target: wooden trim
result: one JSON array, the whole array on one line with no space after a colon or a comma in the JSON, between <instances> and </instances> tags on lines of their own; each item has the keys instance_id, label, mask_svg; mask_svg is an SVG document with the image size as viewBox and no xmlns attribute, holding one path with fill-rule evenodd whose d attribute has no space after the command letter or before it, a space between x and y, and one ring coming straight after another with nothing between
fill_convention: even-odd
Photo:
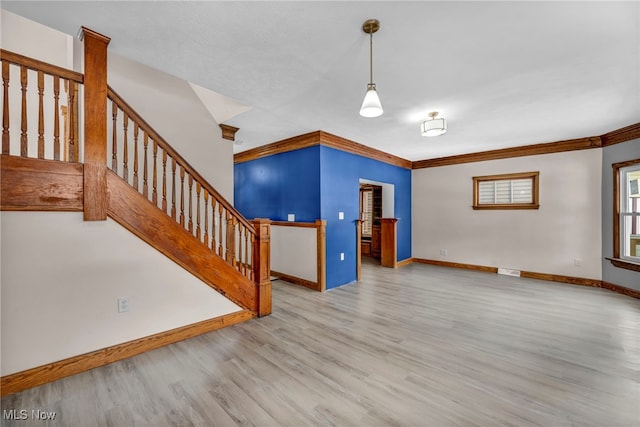
<instances>
[{"instance_id":1,"label":"wooden trim","mask_svg":"<svg viewBox=\"0 0 640 427\"><path fill-rule=\"evenodd\" d=\"M321 292L326 292L326 227L327 221L319 219L315 222L317 226L316 238L317 240L317 278L319 290Z\"/></svg>"},{"instance_id":2,"label":"wooden trim","mask_svg":"<svg viewBox=\"0 0 640 427\"><path fill-rule=\"evenodd\" d=\"M640 158L616 163L612 164L613 180L612 184L613 188L613 255L613 259L620 259L620 179L620 169L622 168L640 163ZM624 268L627 263L619 262L617 264L612 261L613 264L618 267Z\"/></svg>"},{"instance_id":3,"label":"wooden trim","mask_svg":"<svg viewBox=\"0 0 640 427\"><path fill-rule=\"evenodd\" d=\"M473 203L472 208L475 210L511 210L534 209L539 209L539 171L533 172L526 172L484 176L478 176L472 177L473 183ZM532 183L532 203L488 204L479 204L479 185L481 182L492 181L504 181L524 178L531 179Z\"/></svg>"},{"instance_id":4,"label":"wooden trim","mask_svg":"<svg viewBox=\"0 0 640 427\"><path fill-rule=\"evenodd\" d=\"M636 298L640 298L640 291L624 287L600 280L552 274L526 271L520 271L520 277L557 282L561 283L591 287L601 287L618 293ZM433 265L455 268L467 269L492 273L497 273L498 268L485 266L450 262L417 258L410 258L411 262Z\"/></svg>"},{"instance_id":5,"label":"wooden trim","mask_svg":"<svg viewBox=\"0 0 640 427\"><path fill-rule=\"evenodd\" d=\"M309 133L296 136L241 152L234 155L234 164L242 163L266 157L277 154L293 151L304 148L315 146L320 144L320 131L315 131Z\"/></svg>"},{"instance_id":6,"label":"wooden trim","mask_svg":"<svg viewBox=\"0 0 640 427\"><path fill-rule=\"evenodd\" d=\"M410 258L405 259L397 262L397 267L402 267L413 263L414 261L414 259L410 257Z\"/></svg>"},{"instance_id":7,"label":"wooden trim","mask_svg":"<svg viewBox=\"0 0 640 427\"><path fill-rule=\"evenodd\" d=\"M84 43L84 153L84 221L102 221L107 219L107 185L106 181L107 137L107 47L110 39L82 26L81 39Z\"/></svg>"},{"instance_id":8,"label":"wooden trim","mask_svg":"<svg viewBox=\"0 0 640 427\"><path fill-rule=\"evenodd\" d=\"M272 310L272 287L270 279L271 275L270 250L271 220L256 218L252 222L256 232L252 248L253 274L257 302L256 307L256 311L259 317L265 316L271 314Z\"/></svg>"},{"instance_id":9,"label":"wooden trim","mask_svg":"<svg viewBox=\"0 0 640 427\"><path fill-rule=\"evenodd\" d=\"M640 272L640 263L637 263L629 261L624 259L618 258L612 258L606 257L605 259L609 260L613 265L619 268L621 268L633 271Z\"/></svg>"},{"instance_id":10,"label":"wooden trim","mask_svg":"<svg viewBox=\"0 0 640 427\"><path fill-rule=\"evenodd\" d=\"M155 334L81 355L75 356L55 362L4 376L0 380L1 396L16 393L29 388L51 382L121 360L174 343L254 318L255 314L247 310L243 310Z\"/></svg>"},{"instance_id":11,"label":"wooden trim","mask_svg":"<svg viewBox=\"0 0 640 427\"><path fill-rule=\"evenodd\" d=\"M67 163L58 161L19 157L6 155L0 155L0 210L7 211L72 211L83 212L83 164Z\"/></svg>"},{"instance_id":12,"label":"wooden trim","mask_svg":"<svg viewBox=\"0 0 640 427\"><path fill-rule=\"evenodd\" d=\"M82 84L84 80L83 74L41 61L24 56L4 49L0 49L0 57L2 61L6 61L15 65L24 66L29 69L37 71L41 71L47 74L55 76Z\"/></svg>"},{"instance_id":13,"label":"wooden trim","mask_svg":"<svg viewBox=\"0 0 640 427\"><path fill-rule=\"evenodd\" d=\"M381 226L381 266L391 268L397 268L397 225L398 219L394 218L380 218Z\"/></svg>"},{"instance_id":14,"label":"wooden trim","mask_svg":"<svg viewBox=\"0 0 640 427\"><path fill-rule=\"evenodd\" d=\"M224 124L219 124L220 129L221 127L222 134L222 138L228 140L235 141L235 135L239 128L232 126Z\"/></svg>"},{"instance_id":15,"label":"wooden trim","mask_svg":"<svg viewBox=\"0 0 640 427\"><path fill-rule=\"evenodd\" d=\"M208 247L193 235L185 231L184 227L169 216L112 171L107 170L108 198L108 215L125 228L146 242L211 287L242 307L257 312L259 308L255 284L220 257L216 256Z\"/></svg>"},{"instance_id":16,"label":"wooden trim","mask_svg":"<svg viewBox=\"0 0 640 427\"><path fill-rule=\"evenodd\" d=\"M602 146L604 147L612 145L629 141L629 140L640 139L640 123L636 123L629 126L624 127L607 133L601 136L602 142Z\"/></svg>"},{"instance_id":17,"label":"wooden trim","mask_svg":"<svg viewBox=\"0 0 640 427\"><path fill-rule=\"evenodd\" d=\"M320 287L319 283L315 282L305 279L279 272L272 270L271 275L279 278L285 281L298 285L303 286L303 287L317 291L321 291L321 287Z\"/></svg>"},{"instance_id":18,"label":"wooden trim","mask_svg":"<svg viewBox=\"0 0 640 427\"><path fill-rule=\"evenodd\" d=\"M320 135L320 141L321 145L343 151L389 164L407 169L412 169L412 162L408 160L356 142L345 138L322 131L319 131Z\"/></svg>"},{"instance_id":19,"label":"wooden trim","mask_svg":"<svg viewBox=\"0 0 640 427\"><path fill-rule=\"evenodd\" d=\"M536 279L557 282L569 284L593 287L601 287L601 280L584 278L544 273L525 271L521 271L519 277Z\"/></svg>"},{"instance_id":20,"label":"wooden trim","mask_svg":"<svg viewBox=\"0 0 640 427\"><path fill-rule=\"evenodd\" d=\"M427 264L446 267L466 269L486 272L493 273L497 273L498 268L494 267L484 266L471 264L459 263L444 261L426 259L418 258L412 258L413 262L418 263Z\"/></svg>"},{"instance_id":21,"label":"wooden trim","mask_svg":"<svg viewBox=\"0 0 640 427\"><path fill-rule=\"evenodd\" d=\"M602 288L610 290L618 293L624 295L632 297L640 300L640 291L610 283L611 282L602 281Z\"/></svg>"},{"instance_id":22,"label":"wooden trim","mask_svg":"<svg viewBox=\"0 0 640 427\"><path fill-rule=\"evenodd\" d=\"M271 224L273 226L295 227L304 228L316 228L318 227L317 222L313 223L309 222L304 222L282 221L272 221Z\"/></svg>"},{"instance_id":23,"label":"wooden trim","mask_svg":"<svg viewBox=\"0 0 640 427\"><path fill-rule=\"evenodd\" d=\"M475 162L501 159L554 153L587 149L602 147L602 142L599 136L590 137L547 143L538 144L479 152L467 154L415 161L412 164L412 169L417 169L452 165Z\"/></svg>"},{"instance_id":24,"label":"wooden trim","mask_svg":"<svg viewBox=\"0 0 640 427\"><path fill-rule=\"evenodd\" d=\"M356 281L361 281L362 271L362 220L360 219L355 220L356 228Z\"/></svg>"},{"instance_id":25,"label":"wooden trim","mask_svg":"<svg viewBox=\"0 0 640 427\"><path fill-rule=\"evenodd\" d=\"M319 145L325 146L386 163L396 166L408 169L412 168L412 162L402 158L332 134L320 130L297 136L252 149L241 152L234 155L234 163L242 163L277 154L288 152Z\"/></svg>"}]
</instances>

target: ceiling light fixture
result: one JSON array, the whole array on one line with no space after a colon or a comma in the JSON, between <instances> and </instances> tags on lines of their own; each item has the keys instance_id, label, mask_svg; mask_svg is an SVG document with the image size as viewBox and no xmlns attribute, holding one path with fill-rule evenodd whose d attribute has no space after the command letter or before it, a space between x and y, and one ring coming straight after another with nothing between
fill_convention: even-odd
<instances>
[{"instance_id":1,"label":"ceiling light fixture","mask_svg":"<svg viewBox=\"0 0 640 427\"><path fill-rule=\"evenodd\" d=\"M446 120L443 118L436 118L439 113L437 112L432 112L428 114L431 119L423 122L421 126L422 136L430 137L433 136L438 136L446 133L447 129Z\"/></svg>"},{"instance_id":2,"label":"ceiling light fixture","mask_svg":"<svg viewBox=\"0 0 640 427\"><path fill-rule=\"evenodd\" d=\"M364 117L377 117L383 114L383 109L380 100L376 91L376 86L373 82L373 41L372 43L373 34L379 30L380 24L378 20L374 19L370 19L365 21L362 28L364 32L370 35L370 81L367 86L367 91L360 110L360 115Z\"/></svg>"}]
</instances>

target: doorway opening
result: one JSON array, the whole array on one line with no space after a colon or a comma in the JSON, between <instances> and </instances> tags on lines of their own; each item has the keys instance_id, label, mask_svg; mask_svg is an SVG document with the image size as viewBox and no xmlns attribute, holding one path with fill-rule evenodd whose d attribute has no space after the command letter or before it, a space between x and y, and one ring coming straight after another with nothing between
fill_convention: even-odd
<instances>
[{"instance_id":1,"label":"doorway opening","mask_svg":"<svg viewBox=\"0 0 640 427\"><path fill-rule=\"evenodd\" d=\"M381 232L381 218L394 218L394 185L365 179L360 179L359 204L360 219L358 232L357 251L358 256L357 262L358 274L362 263L362 258L366 257L368 263L380 264L383 242Z\"/></svg>"}]
</instances>

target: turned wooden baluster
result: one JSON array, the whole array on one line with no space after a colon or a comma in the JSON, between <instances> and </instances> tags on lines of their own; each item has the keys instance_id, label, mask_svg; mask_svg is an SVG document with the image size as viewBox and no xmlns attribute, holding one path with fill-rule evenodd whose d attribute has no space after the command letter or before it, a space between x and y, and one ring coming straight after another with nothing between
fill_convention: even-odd
<instances>
[{"instance_id":1,"label":"turned wooden baluster","mask_svg":"<svg viewBox=\"0 0 640 427\"><path fill-rule=\"evenodd\" d=\"M152 183L153 187L152 192L152 201L157 207L157 156L158 146L156 141L154 139L153 144L153 179Z\"/></svg>"},{"instance_id":2,"label":"turned wooden baluster","mask_svg":"<svg viewBox=\"0 0 640 427\"><path fill-rule=\"evenodd\" d=\"M176 161L173 157L172 160L172 193L171 197L172 201L171 214L172 219L176 220Z\"/></svg>"},{"instance_id":3,"label":"turned wooden baluster","mask_svg":"<svg viewBox=\"0 0 640 427\"><path fill-rule=\"evenodd\" d=\"M10 154L10 141L9 126L10 121L9 112L9 87L10 77L9 66L10 64L6 61L2 61L2 68L3 90L3 114L2 137L2 154Z\"/></svg>"},{"instance_id":4,"label":"turned wooden baluster","mask_svg":"<svg viewBox=\"0 0 640 427\"><path fill-rule=\"evenodd\" d=\"M77 115L79 110L76 107L76 83L72 81L68 81L69 85L68 102L69 128L67 158L69 162L77 162L76 136L76 132L78 119Z\"/></svg>"},{"instance_id":5,"label":"turned wooden baluster","mask_svg":"<svg viewBox=\"0 0 640 427\"><path fill-rule=\"evenodd\" d=\"M59 105L60 83L60 79L58 76L54 76L53 84L54 96L54 154L54 160L60 160L60 130L59 113L60 109Z\"/></svg>"},{"instance_id":6,"label":"turned wooden baluster","mask_svg":"<svg viewBox=\"0 0 640 427\"><path fill-rule=\"evenodd\" d=\"M205 190L203 195L204 199L204 233L203 242L207 247L209 246L208 225L208 212L209 208L208 199L209 193Z\"/></svg>"},{"instance_id":7,"label":"turned wooden baluster","mask_svg":"<svg viewBox=\"0 0 640 427\"><path fill-rule=\"evenodd\" d=\"M244 257L244 270L243 274L247 277L251 278L250 275L251 271L249 263L248 246L248 237L249 231L245 226L245 231L244 235L245 239L244 246L245 250Z\"/></svg>"},{"instance_id":8,"label":"turned wooden baluster","mask_svg":"<svg viewBox=\"0 0 640 427\"><path fill-rule=\"evenodd\" d=\"M113 172L117 174L118 169L117 164L117 121L118 107L116 103L112 101L112 163L111 168Z\"/></svg>"},{"instance_id":9,"label":"turned wooden baluster","mask_svg":"<svg viewBox=\"0 0 640 427\"><path fill-rule=\"evenodd\" d=\"M218 241L219 245L218 250L218 254L221 258L223 255L223 209L224 209L222 205L218 204L219 214L219 226Z\"/></svg>"},{"instance_id":10,"label":"turned wooden baluster","mask_svg":"<svg viewBox=\"0 0 640 427\"><path fill-rule=\"evenodd\" d=\"M128 115L123 110L123 176L124 180L128 183L128 127Z\"/></svg>"},{"instance_id":11,"label":"turned wooden baluster","mask_svg":"<svg viewBox=\"0 0 640 427\"><path fill-rule=\"evenodd\" d=\"M216 241L216 229L215 225L216 217L216 206L217 202L213 196L211 197L212 215L211 236L211 249L215 254L217 250Z\"/></svg>"},{"instance_id":12,"label":"turned wooden baluster","mask_svg":"<svg viewBox=\"0 0 640 427\"><path fill-rule=\"evenodd\" d=\"M228 263L235 267L236 266L235 249L235 239L236 235L235 231L236 219L227 211L227 228L226 251L226 259Z\"/></svg>"},{"instance_id":13,"label":"turned wooden baluster","mask_svg":"<svg viewBox=\"0 0 640 427\"><path fill-rule=\"evenodd\" d=\"M163 177L162 182L163 180L162 195L162 208L163 212L167 213L167 175L166 171L167 157L167 152L163 149L162 161Z\"/></svg>"},{"instance_id":14,"label":"turned wooden baluster","mask_svg":"<svg viewBox=\"0 0 640 427\"><path fill-rule=\"evenodd\" d=\"M37 147L38 153L38 159L44 159L44 153L45 149L44 144L44 74L42 71L38 71L37 75L38 93L38 143Z\"/></svg>"},{"instance_id":15,"label":"turned wooden baluster","mask_svg":"<svg viewBox=\"0 0 640 427\"><path fill-rule=\"evenodd\" d=\"M180 167L180 193L181 197L180 202L180 225L184 227L185 222L184 219L184 182L185 172L184 168L181 164Z\"/></svg>"},{"instance_id":16,"label":"turned wooden baluster","mask_svg":"<svg viewBox=\"0 0 640 427\"><path fill-rule=\"evenodd\" d=\"M201 236L200 219L200 198L201 186L199 182L196 182L196 237L200 240Z\"/></svg>"},{"instance_id":17,"label":"turned wooden baluster","mask_svg":"<svg viewBox=\"0 0 640 427\"><path fill-rule=\"evenodd\" d=\"M139 130L139 126L137 122L134 122L134 165L133 184L134 188L139 192L139 187L138 166L138 146Z\"/></svg>"},{"instance_id":18,"label":"turned wooden baluster","mask_svg":"<svg viewBox=\"0 0 640 427\"><path fill-rule=\"evenodd\" d=\"M143 141L143 191L142 193L145 198L148 198L148 159L147 161L148 155L148 136L145 130Z\"/></svg>"},{"instance_id":19,"label":"turned wooden baluster","mask_svg":"<svg viewBox=\"0 0 640 427\"><path fill-rule=\"evenodd\" d=\"M189 196L188 203L188 214L189 218L188 223L188 232L193 233L192 211L192 194L193 178L191 174L189 174L188 185Z\"/></svg>"},{"instance_id":20,"label":"turned wooden baluster","mask_svg":"<svg viewBox=\"0 0 640 427\"><path fill-rule=\"evenodd\" d=\"M21 80L22 101L21 122L21 157L28 157L28 147L27 128L28 130L27 121L27 69L25 66L21 66L20 70Z\"/></svg>"},{"instance_id":21,"label":"turned wooden baluster","mask_svg":"<svg viewBox=\"0 0 640 427\"><path fill-rule=\"evenodd\" d=\"M243 249L243 229L244 227L239 223L238 222L237 244L237 253L236 258L238 259L238 263L237 267L239 272L243 274L243 260L242 256L244 252Z\"/></svg>"}]
</instances>

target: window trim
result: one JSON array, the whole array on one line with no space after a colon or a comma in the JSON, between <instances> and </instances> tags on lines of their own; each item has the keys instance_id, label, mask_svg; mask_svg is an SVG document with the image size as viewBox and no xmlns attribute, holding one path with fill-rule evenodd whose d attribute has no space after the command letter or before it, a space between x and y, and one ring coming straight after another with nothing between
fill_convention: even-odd
<instances>
[{"instance_id":1,"label":"window trim","mask_svg":"<svg viewBox=\"0 0 640 427\"><path fill-rule=\"evenodd\" d=\"M614 266L625 269L636 271L640 271L640 265L637 263L627 259L621 258L620 251L620 215L621 211L620 198L620 170L626 167L640 164L640 158L612 164L613 172L613 258L607 258Z\"/></svg>"},{"instance_id":2,"label":"window trim","mask_svg":"<svg viewBox=\"0 0 640 427\"><path fill-rule=\"evenodd\" d=\"M473 177L473 203L472 208L475 210L516 210L539 209L539 171L533 172L525 172ZM509 180L520 179L526 179L529 178L532 180L532 203L512 203L490 204L479 204L479 186L480 182Z\"/></svg>"}]
</instances>

